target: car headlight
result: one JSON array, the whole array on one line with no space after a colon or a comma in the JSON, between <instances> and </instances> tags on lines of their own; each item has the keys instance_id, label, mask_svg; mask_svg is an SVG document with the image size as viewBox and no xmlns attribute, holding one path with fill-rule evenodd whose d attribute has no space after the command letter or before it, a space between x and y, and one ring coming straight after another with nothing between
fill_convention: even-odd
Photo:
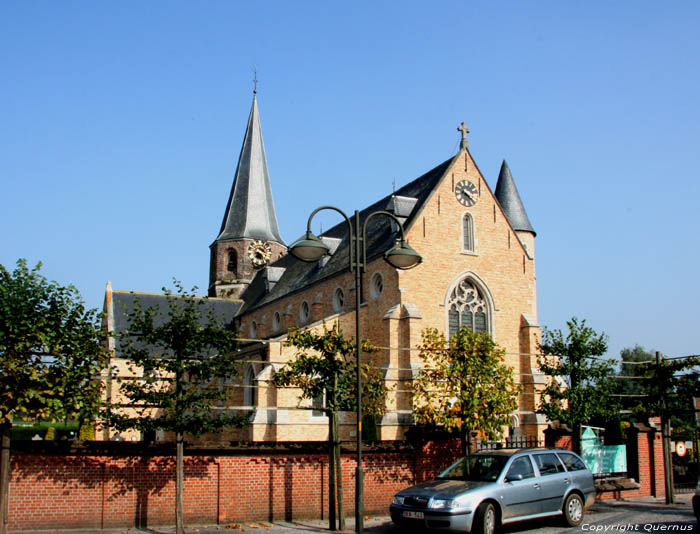
<instances>
[{"instance_id":1,"label":"car headlight","mask_svg":"<svg viewBox=\"0 0 700 534\"><path fill-rule=\"evenodd\" d=\"M397 495L393 497L393 504L402 505L404 504L404 501L405 497Z\"/></svg>"},{"instance_id":2,"label":"car headlight","mask_svg":"<svg viewBox=\"0 0 700 534\"><path fill-rule=\"evenodd\" d=\"M430 503L429 507L433 509L448 509L453 508L457 505L455 500L441 499L432 499Z\"/></svg>"}]
</instances>

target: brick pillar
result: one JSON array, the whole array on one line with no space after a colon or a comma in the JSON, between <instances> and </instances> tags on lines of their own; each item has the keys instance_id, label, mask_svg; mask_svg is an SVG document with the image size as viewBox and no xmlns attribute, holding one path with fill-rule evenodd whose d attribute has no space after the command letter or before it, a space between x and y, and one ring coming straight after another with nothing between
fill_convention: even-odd
<instances>
[{"instance_id":1,"label":"brick pillar","mask_svg":"<svg viewBox=\"0 0 700 534\"><path fill-rule=\"evenodd\" d=\"M656 497L665 497L665 486L664 465L663 444L661 426L661 422L659 417L649 418L649 424L654 429L650 433L651 446L650 447L650 462L653 467L654 484L653 482L654 491L653 495Z\"/></svg>"}]
</instances>

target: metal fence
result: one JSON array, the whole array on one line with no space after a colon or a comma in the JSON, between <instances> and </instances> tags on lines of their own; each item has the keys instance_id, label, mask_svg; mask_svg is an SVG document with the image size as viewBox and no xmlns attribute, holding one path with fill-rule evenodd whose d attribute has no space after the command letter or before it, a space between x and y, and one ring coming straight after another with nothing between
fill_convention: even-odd
<instances>
[{"instance_id":1,"label":"metal fence","mask_svg":"<svg viewBox=\"0 0 700 534\"><path fill-rule=\"evenodd\" d=\"M546 442L522 436L524 437L519 437L507 438L501 441L495 441L477 440L476 447L477 450L493 450L507 448L531 448L544 447Z\"/></svg>"}]
</instances>

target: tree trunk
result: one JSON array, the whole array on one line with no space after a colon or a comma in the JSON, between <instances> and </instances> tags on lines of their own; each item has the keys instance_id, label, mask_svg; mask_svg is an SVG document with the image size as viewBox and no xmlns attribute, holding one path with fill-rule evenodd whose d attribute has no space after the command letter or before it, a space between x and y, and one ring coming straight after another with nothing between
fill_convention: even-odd
<instances>
[{"instance_id":1,"label":"tree trunk","mask_svg":"<svg viewBox=\"0 0 700 534\"><path fill-rule=\"evenodd\" d=\"M472 446L471 427L463 422L460 428L461 446L461 452L462 456L471 456L472 452Z\"/></svg>"},{"instance_id":2,"label":"tree trunk","mask_svg":"<svg viewBox=\"0 0 700 534\"><path fill-rule=\"evenodd\" d=\"M6 534L7 530L9 503L10 460L10 436L12 424L2 424L0 427L1 441L0 464L0 534Z\"/></svg>"},{"instance_id":3,"label":"tree trunk","mask_svg":"<svg viewBox=\"0 0 700 534\"><path fill-rule=\"evenodd\" d=\"M176 534L184 534L183 517L183 492L184 470L184 452L183 433L178 431L176 435L176 522Z\"/></svg>"},{"instance_id":4,"label":"tree trunk","mask_svg":"<svg viewBox=\"0 0 700 534\"><path fill-rule=\"evenodd\" d=\"M334 440L334 420L336 415L334 411L328 410L329 424L329 437L328 441L329 445L329 482L328 495L329 501L328 505L329 515L329 530L334 531L336 530L336 487L335 483L336 479L336 465L335 454L336 452Z\"/></svg>"},{"instance_id":5,"label":"tree trunk","mask_svg":"<svg viewBox=\"0 0 700 534\"><path fill-rule=\"evenodd\" d=\"M333 436L333 444L335 451L334 455L336 463L337 495L338 516L339 522L339 528L341 531L345 530L344 500L343 495L342 472L342 462L340 450L338 415L336 412L335 415L333 425L334 429Z\"/></svg>"},{"instance_id":6,"label":"tree trunk","mask_svg":"<svg viewBox=\"0 0 700 534\"><path fill-rule=\"evenodd\" d=\"M580 422L574 422L572 432L572 448L575 453L580 456L582 452L581 434L581 430L582 426Z\"/></svg>"}]
</instances>

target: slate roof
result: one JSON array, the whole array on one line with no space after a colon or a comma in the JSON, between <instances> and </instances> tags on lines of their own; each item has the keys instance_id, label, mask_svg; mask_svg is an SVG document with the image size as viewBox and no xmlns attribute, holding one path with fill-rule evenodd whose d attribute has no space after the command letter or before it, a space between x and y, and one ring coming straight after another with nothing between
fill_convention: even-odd
<instances>
[{"instance_id":1,"label":"slate roof","mask_svg":"<svg viewBox=\"0 0 700 534\"><path fill-rule=\"evenodd\" d=\"M336 252L325 262L305 263L288 254L270 265L285 268L284 274L268 293L264 278L263 271L259 272L251 284L240 297L245 303L241 313L253 310L344 271L349 268L349 240L347 223L343 221L325 232L321 236L341 239ZM386 210L392 196L416 198L416 203L404 224L405 228L409 227L417 214L454 160L456 156L449 159L418 178L400 188L392 195L388 195L360 212L361 226L369 214L379 210ZM370 220L367 229L367 240L368 262L381 255L392 246L398 234L398 230L391 223L388 217L376 216ZM353 216L350 218L354 231L355 221Z\"/></svg>"},{"instance_id":2,"label":"slate roof","mask_svg":"<svg viewBox=\"0 0 700 534\"><path fill-rule=\"evenodd\" d=\"M502 208L505 215L514 230L531 232L533 235L537 235L531 224L519 195L506 160L503 160L494 194Z\"/></svg>"},{"instance_id":3,"label":"slate roof","mask_svg":"<svg viewBox=\"0 0 700 534\"><path fill-rule=\"evenodd\" d=\"M155 321L156 326L164 324L168 318L169 308L168 296L164 294L145 293L111 290L112 310L106 310L112 320L110 325L115 335L115 353L119 357L120 349L125 341L124 335L128 331L130 323L129 314L135 311L137 303L142 309L153 308L157 310ZM239 300L231 300L214 298L194 297L197 301L201 302L200 324L204 325L208 323L210 309L216 321L233 329L233 319L238 314L243 303ZM182 297L176 295L170 295L176 301Z\"/></svg>"},{"instance_id":4,"label":"slate roof","mask_svg":"<svg viewBox=\"0 0 700 534\"><path fill-rule=\"evenodd\" d=\"M273 241L284 244L279 232L269 177L256 97L255 94L232 187L219 234L215 241L243 238L257 239L265 241Z\"/></svg>"}]
</instances>

